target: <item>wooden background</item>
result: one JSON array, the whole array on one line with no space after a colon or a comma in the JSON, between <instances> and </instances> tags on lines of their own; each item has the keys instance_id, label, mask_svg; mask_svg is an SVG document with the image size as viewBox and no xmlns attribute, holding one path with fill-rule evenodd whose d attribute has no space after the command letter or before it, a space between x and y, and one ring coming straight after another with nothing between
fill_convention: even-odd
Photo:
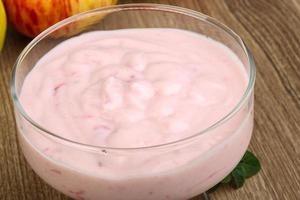
<instances>
[{"instance_id":1,"label":"wooden background","mask_svg":"<svg viewBox=\"0 0 300 200\"><path fill-rule=\"evenodd\" d=\"M234 190L228 187L223 188L211 195L211 200L257 200L300 200L300 194L300 0L163 0L143 1L131 0L120 0L120 3L133 2L151 2L172 4L190 8L212 16L225 23L239 34L243 38L254 54L257 66L257 78L255 92L255 129L250 148L261 160L263 168L259 175L248 180L242 189ZM9 30L5 47L0 56L0 200L62 200L68 199L49 187L34 174L22 156L16 140L16 128L13 115L13 107L10 99L9 88L10 72L16 58L20 52L29 41L11 30Z\"/></svg>"}]
</instances>

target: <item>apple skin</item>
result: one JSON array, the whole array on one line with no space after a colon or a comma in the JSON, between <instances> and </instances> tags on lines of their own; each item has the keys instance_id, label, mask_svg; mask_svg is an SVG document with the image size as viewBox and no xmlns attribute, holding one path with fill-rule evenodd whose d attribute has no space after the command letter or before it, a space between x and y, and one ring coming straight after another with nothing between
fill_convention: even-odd
<instances>
[{"instance_id":1,"label":"apple skin","mask_svg":"<svg viewBox=\"0 0 300 200\"><path fill-rule=\"evenodd\" d=\"M0 53L1 51L5 41L6 29L7 22L6 21L6 16L4 8L1 0L0 1Z\"/></svg>"},{"instance_id":2,"label":"apple skin","mask_svg":"<svg viewBox=\"0 0 300 200\"><path fill-rule=\"evenodd\" d=\"M7 15L9 20L14 26L16 30L26 36L33 38L41 32L57 22L62 20L68 17L81 12L93 9L116 4L118 0L4 0L3 2L5 6Z\"/></svg>"}]
</instances>

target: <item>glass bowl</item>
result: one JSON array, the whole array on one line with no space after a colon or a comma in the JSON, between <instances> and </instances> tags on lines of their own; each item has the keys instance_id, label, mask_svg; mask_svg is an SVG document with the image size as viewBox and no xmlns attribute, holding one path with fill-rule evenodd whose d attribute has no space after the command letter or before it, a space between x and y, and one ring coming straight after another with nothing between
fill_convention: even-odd
<instances>
[{"instance_id":1,"label":"glass bowl","mask_svg":"<svg viewBox=\"0 0 300 200\"><path fill-rule=\"evenodd\" d=\"M14 103L16 121L18 126L18 136L21 147L26 159L35 172L46 182L59 191L72 198L84 200L97 200L101 199L112 200L184 200L192 198L206 191L227 176L238 163L247 149L252 134L253 124L253 92L255 77L255 66L251 54L239 36L227 27L214 19L198 12L183 8L173 6L157 4L127 4L93 10L70 17L52 26L40 34L25 48L18 58L13 70L11 86L11 91ZM40 58L59 43L84 32L88 32L96 30L117 30L126 28L174 28L186 30L205 35L228 46L240 59L248 75L247 87L237 105L232 110L210 126L187 138L165 144L138 148L117 148L87 145L61 137L38 124L25 112L19 100L19 96L24 79ZM220 140L213 140L207 145L207 138L215 137L226 132L226 137ZM177 159L185 159L184 163L180 165L175 165ZM97 164L95 160L102 162Z\"/></svg>"}]
</instances>

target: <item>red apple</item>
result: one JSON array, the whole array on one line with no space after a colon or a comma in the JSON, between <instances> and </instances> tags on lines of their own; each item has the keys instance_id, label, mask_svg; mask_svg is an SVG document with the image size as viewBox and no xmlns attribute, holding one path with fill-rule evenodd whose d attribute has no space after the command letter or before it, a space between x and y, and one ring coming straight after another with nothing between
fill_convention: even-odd
<instances>
[{"instance_id":1,"label":"red apple","mask_svg":"<svg viewBox=\"0 0 300 200\"><path fill-rule=\"evenodd\" d=\"M10 21L19 32L29 37L34 37L47 28L55 23L75 14L92 9L116 4L118 0L4 0L4 3L6 10L8 18Z\"/></svg>"}]
</instances>

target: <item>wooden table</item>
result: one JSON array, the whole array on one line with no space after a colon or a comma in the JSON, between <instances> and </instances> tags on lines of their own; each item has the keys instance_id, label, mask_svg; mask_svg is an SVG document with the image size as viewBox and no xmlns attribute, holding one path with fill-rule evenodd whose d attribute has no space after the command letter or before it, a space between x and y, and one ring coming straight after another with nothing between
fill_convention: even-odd
<instances>
[{"instance_id":1,"label":"wooden table","mask_svg":"<svg viewBox=\"0 0 300 200\"><path fill-rule=\"evenodd\" d=\"M133 2L157 2L177 5L190 8L212 16L225 23L239 34L246 42L254 54L257 66L257 78L255 92L255 129L250 148L260 159L263 167L262 171L256 176L247 181L244 187L238 190L234 190L228 187L224 187L211 195L211 200L223 200L227 199L244 200L252 200L256 199L265 200L277 199L282 200L300 200L300 194L300 0L274 0L270 1L260 0L173 0L134 1L124 0L120 3ZM17 56L29 41L29 40L10 30L9 31L5 47L0 56L0 200L25 200L60 200L68 198L57 192L42 181L30 168L26 163L17 144L16 129L13 113L13 106L10 99L9 88L10 72Z\"/></svg>"}]
</instances>

